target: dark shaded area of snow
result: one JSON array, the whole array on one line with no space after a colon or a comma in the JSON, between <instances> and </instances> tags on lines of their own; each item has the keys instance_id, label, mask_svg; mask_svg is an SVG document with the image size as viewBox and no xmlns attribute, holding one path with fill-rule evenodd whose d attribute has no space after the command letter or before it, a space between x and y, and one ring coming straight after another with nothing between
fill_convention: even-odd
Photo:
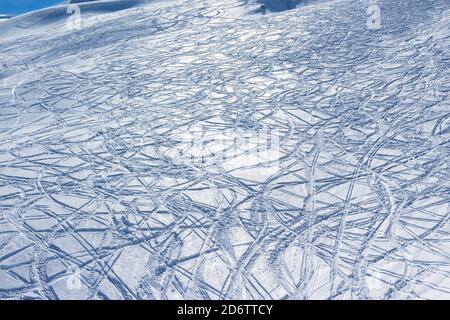
<instances>
[{"instance_id":1,"label":"dark shaded area of snow","mask_svg":"<svg viewBox=\"0 0 450 320\"><path fill-rule=\"evenodd\" d=\"M382 23L379 31L367 28L368 1L346 0L332 1L261 16L247 14L248 7L238 0L196 0L188 1L162 1L120 10L90 11L91 3L82 4L82 28L68 29L62 14L50 22L40 12L0 22L0 299L426 299L450 297L449 132L450 3L446 0L401 0L381 2ZM278 151L258 159L264 149L244 143L265 129L278 135L271 143ZM231 158L221 156L237 149ZM60 8L47 9L49 16Z\"/></svg>"},{"instance_id":2,"label":"dark shaded area of snow","mask_svg":"<svg viewBox=\"0 0 450 320\"><path fill-rule=\"evenodd\" d=\"M70 0L69 3L72 4L76 4L89 2L98 1L96 0Z\"/></svg>"}]
</instances>

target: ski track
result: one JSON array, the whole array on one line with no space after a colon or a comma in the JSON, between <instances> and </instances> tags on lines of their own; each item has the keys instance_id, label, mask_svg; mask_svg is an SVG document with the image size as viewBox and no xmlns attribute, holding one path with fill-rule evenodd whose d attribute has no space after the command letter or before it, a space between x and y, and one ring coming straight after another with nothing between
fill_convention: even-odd
<instances>
[{"instance_id":1,"label":"ski track","mask_svg":"<svg viewBox=\"0 0 450 320\"><path fill-rule=\"evenodd\" d=\"M449 178L450 90L450 2L411 0L379 1L382 12L382 30L374 31L366 27L368 1L312 1L295 9L263 15L251 12L249 5L239 0L205 1L153 2L112 13L102 13L100 21L86 16L82 30L68 31L63 20L23 37L0 38L0 298L21 299L385 299L450 298ZM249 136L262 129L278 133L279 154L263 163L227 162L209 149L225 146L217 142L217 133L239 131ZM202 161L179 161L171 156L175 148L188 158L204 155ZM206 138L200 148L185 138L190 131Z\"/></svg>"}]
</instances>

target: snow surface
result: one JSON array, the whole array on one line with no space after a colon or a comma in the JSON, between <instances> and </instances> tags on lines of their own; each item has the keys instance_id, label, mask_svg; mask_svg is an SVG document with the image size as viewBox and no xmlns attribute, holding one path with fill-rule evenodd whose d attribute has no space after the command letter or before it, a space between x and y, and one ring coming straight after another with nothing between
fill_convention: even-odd
<instances>
[{"instance_id":1,"label":"snow surface","mask_svg":"<svg viewBox=\"0 0 450 320\"><path fill-rule=\"evenodd\" d=\"M310 1L278 10L269 4L261 13L261 1L222 0L156 1L120 0L81 4L81 29L68 28L67 4L0 21L0 298L25 299L363 299L450 298L449 154L450 104L450 2L446 0L404 0L380 1L382 23L380 31L367 28L369 2L360 0Z\"/></svg>"}]
</instances>

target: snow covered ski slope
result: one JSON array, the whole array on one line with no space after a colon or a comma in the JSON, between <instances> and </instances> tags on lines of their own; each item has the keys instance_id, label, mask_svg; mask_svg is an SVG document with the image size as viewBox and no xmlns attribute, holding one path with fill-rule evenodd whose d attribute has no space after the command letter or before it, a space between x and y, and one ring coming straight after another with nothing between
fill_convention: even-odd
<instances>
[{"instance_id":1,"label":"snow covered ski slope","mask_svg":"<svg viewBox=\"0 0 450 320\"><path fill-rule=\"evenodd\" d=\"M164 1L114 0L53 7L0 21L0 298L25 299L418 299L450 298L450 171L449 167L450 109L450 2L446 0L359 0L275 1L214 0Z\"/></svg>"}]
</instances>

